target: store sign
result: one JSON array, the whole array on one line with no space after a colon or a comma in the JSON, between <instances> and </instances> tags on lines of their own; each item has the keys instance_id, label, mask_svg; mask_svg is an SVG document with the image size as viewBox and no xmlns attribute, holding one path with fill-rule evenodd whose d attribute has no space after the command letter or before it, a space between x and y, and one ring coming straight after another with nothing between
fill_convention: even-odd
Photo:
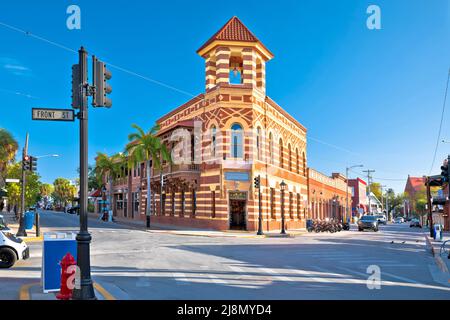
<instances>
[{"instance_id":1,"label":"store sign","mask_svg":"<svg viewBox=\"0 0 450 320\"><path fill-rule=\"evenodd\" d=\"M250 181L250 177L248 172L225 172L225 180L230 181Z\"/></svg>"}]
</instances>

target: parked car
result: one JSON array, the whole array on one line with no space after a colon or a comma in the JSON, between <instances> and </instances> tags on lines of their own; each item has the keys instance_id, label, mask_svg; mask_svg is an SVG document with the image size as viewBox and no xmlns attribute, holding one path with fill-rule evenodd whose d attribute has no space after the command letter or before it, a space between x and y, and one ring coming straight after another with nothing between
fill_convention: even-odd
<instances>
[{"instance_id":1,"label":"parked car","mask_svg":"<svg viewBox=\"0 0 450 320\"><path fill-rule=\"evenodd\" d=\"M362 231L366 229L372 230L376 232L379 230L379 223L377 217L378 216L366 215L361 217L358 222L358 231Z\"/></svg>"},{"instance_id":2,"label":"parked car","mask_svg":"<svg viewBox=\"0 0 450 320\"><path fill-rule=\"evenodd\" d=\"M394 223L400 224L404 222L404 219L402 217L398 217L394 219Z\"/></svg>"},{"instance_id":3,"label":"parked car","mask_svg":"<svg viewBox=\"0 0 450 320\"><path fill-rule=\"evenodd\" d=\"M29 249L26 243L21 239L14 236L9 230L0 230L0 268L11 268L19 260L24 260L29 258Z\"/></svg>"},{"instance_id":4,"label":"parked car","mask_svg":"<svg viewBox=\"0 0 450 320\"><path fill-rule=\"evenodd\" d=\"M8 228L3 215L0 215L0 230L9 230L7 231L11 230Z\"/></svg>"},{"instance_id":5,"label":"parked car","mask_svg":"<svg viewBox=\"0 0 450 320\"><path fill-rule=\"evenodd\" d=\"M422 228L422 226L419 220L417 219L412 219L410 223L410 227L415 227Z\"/></svg>"},{"instance_id":6,"label":"parked car","mask_svg":"<svg viewBox=\"0 0 450 320\"><path fill-rule=\"evenodd\" d=\"M383 224L386 225L387 223L387 219L385 215L377 215L376 218L377 216L377 220L379 224Z\"/></svg>"}]
</instances>

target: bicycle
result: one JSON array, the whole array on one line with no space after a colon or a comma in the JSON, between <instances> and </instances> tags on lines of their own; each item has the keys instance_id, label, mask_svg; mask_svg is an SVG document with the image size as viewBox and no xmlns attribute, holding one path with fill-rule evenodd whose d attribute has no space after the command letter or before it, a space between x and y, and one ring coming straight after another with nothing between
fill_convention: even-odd
<instances>
[{"instance_id":1,"label":"bicycle","mask_svg":"<svg viewBox=\"0 0 450 320\"><path fill-rule=\"evenodd\" d=\"M443 242L440 249L440 255L441 257L444 253L450 260L450 240L447 240ZM449 248L445 248L447 243L449 243Z\"/></svg>"}]
</instances>

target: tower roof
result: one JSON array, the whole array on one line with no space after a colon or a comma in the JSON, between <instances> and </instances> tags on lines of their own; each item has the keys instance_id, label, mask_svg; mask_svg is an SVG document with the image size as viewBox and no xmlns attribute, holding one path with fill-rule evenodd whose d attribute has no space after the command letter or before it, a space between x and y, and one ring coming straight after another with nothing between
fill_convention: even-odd
<instances>
[{"instance_id":1,"label":"tower roof","mask_svg":"<svg viewBox=\"0 0 450 320\"><path fill-rule=\"evenodd\" d=\"M234 16L217 32L204 44L197 50L197 53L201 54L202 50L209 46L209 45L215 41L226 41L247 42L259 44L267 51L269 55L274 56L261 42L241 21L238 17Z\"/></svg>"}]
</instances>

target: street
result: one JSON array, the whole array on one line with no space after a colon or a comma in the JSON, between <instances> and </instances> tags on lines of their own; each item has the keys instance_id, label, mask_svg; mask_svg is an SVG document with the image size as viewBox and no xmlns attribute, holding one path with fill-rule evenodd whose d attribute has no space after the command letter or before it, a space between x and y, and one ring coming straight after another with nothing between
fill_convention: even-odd
<instances>
[{"instance_id":1,"label":"street","mask_svg":"<svg viewBox=\"0 0 450 320\"><path fill-rule=\"evenodd\" d=\"M410 227L408 223L382 226L378 233L369 231L358 232L353 225L351 231L329 234L303 234L293 238L248 238L187 236L158 232L138 230L118 224L89 219L89 229L92 234L91 257L93 279L98 282L117 299L305 299L450 299L450 284L439 280L438 270L431 256L425 249L424 230ZM41 270L42 242L30 243L31 259L19 262L13 269L0 270L0 299L17 299L20 287L25 284L39 282ZM77 230L79 216L47 211L41 213L42 232ZM369 289L367 283L369 266L380 267L381 277L380 289Z\"/></svg>"}]
</instances>

